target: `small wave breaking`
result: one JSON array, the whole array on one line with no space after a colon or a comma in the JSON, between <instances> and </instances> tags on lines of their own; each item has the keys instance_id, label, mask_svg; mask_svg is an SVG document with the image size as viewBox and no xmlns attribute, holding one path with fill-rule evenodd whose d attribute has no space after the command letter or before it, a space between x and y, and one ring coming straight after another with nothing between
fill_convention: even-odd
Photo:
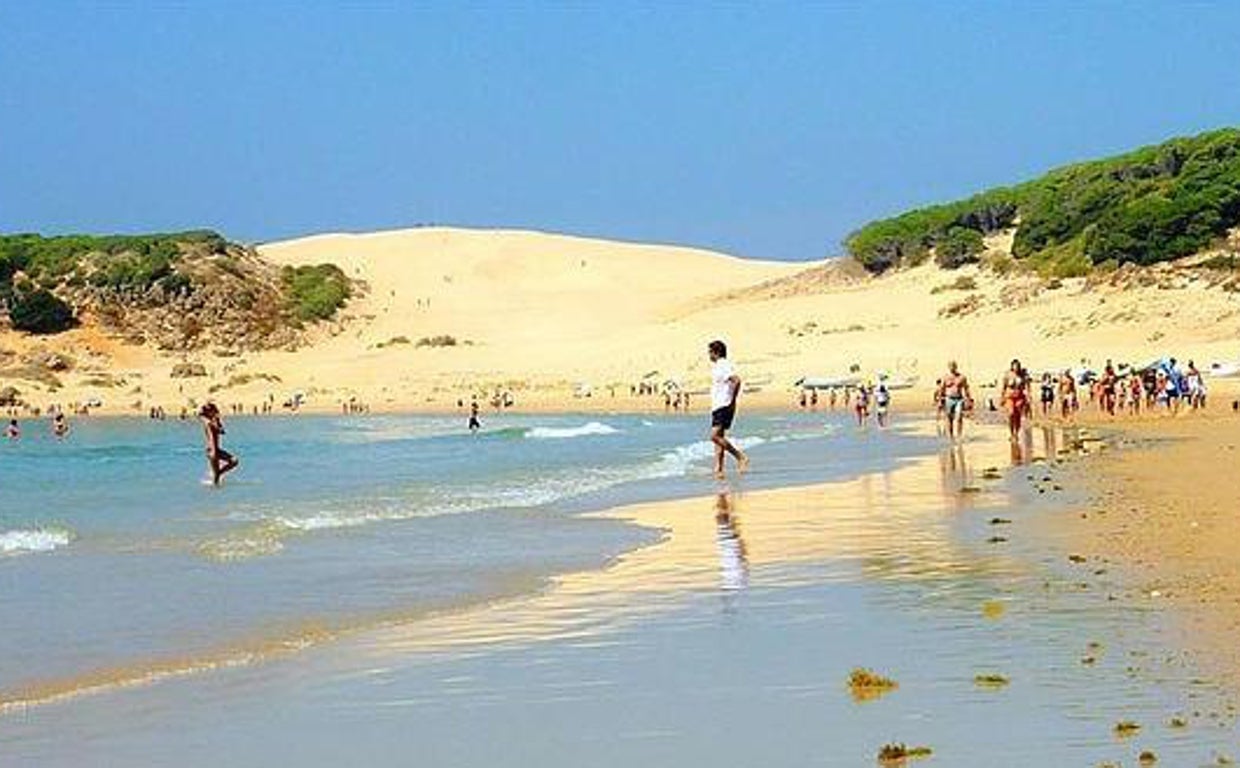
<instances>
[{"instance_id":1,"label":"small wave breaking","mask_svg":"<svg viewBox=\"0 0 1240 768\"><path fill-rule=\"evenodd\" d=\"M74 537L73 533L69 530L57 528L44 528L42 529L19 529L0 532L0 555L13 555L50 552L70 544Z\"/></svg>"},{"instance_id":2,"label":"small wave breaking","mask_svg":"<svg viewBox=\"0 0 1240 768\"><path fill-rule=\"evenodd\" d=\"M568 439L580 437L595 436L616 434L621 431L603 422L592 421L582 425L573 427L533 427L525 432L525 436L532 439Z\"/></svg>"}]
</instances>

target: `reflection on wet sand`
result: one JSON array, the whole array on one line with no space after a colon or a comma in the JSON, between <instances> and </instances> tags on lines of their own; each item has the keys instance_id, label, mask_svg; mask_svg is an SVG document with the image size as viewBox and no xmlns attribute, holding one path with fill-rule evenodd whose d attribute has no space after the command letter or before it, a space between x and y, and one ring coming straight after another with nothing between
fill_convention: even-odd
<instances>
[{"instance_id":1,"label":"reflection on wet sand","mask_svg":"<svg viewBox=\"0 0 1240 768\"><path fill-rule=\"evenodd\" d=\"M1019 567L1002 556L980 559L954 540L949 524L962 502L961 475L967 475L968 460L990 462L1002 456L1005 442L977 439L951 449L951 455L915 459L892 471L869 474L852 480L807 487L749 492L736 485L711 497L636 505L591 515L624 520L665 531L661 541L621 556L607 569L558 576L542 593L370 633L359 644L374 655L458 651L464 646L529 642L560 638L586 639L644 616L679 606L686 592L737 591L757 580L764 586L789 586L836 578L926 579L936 581L971 574L995 573ZM1007 495L997 487L987 501L1003 504ZM957 479L945 484L945 473Z\"/></svg>"},{"instance_id":2,"label":"reflection on wet sand","mask_svg":"<svg viewBox=\"0 0 1240 768\"><path fill-rule=\"evenodd\" d=\"M719 555L720 569L720 588L726 592L739 591L748 586L749 568L747 548L740 529L739 521L733 509L731 493L718 493L716 499L716 538Z\"/></svg>"}]
</instances>

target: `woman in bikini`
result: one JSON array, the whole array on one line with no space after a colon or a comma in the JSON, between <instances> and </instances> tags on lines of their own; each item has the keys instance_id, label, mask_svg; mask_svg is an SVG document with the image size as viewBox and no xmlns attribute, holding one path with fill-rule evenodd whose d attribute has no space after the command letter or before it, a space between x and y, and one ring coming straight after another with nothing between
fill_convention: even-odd
<instances>
[{"instance_id":1,"label":"woman in bikini","mask_svg":"<svg viewBox=\"0 0 1240 768\"><path fill-rule=\"evenodd\" d=\"M1010 436L1013 442L1018 441L1025 416L1030 407L1030 402L1028 390L1029 380L1019 360L1013 359L1011 365L1003 379L1002 400L1007 410Z\"/></svg>"}]
</instances>

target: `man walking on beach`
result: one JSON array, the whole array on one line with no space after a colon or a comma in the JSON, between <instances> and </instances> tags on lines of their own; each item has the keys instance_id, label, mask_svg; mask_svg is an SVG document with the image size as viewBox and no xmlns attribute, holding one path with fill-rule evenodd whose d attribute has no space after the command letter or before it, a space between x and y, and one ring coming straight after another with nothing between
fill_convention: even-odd
<instances>
[{"instance_id":1,"label":"man walking on beach","mask_svg":"<svg viewBox=\"0 0 1240 768\"><path fill-rule=\"evenodd\" d=\"M708 355L712 365L711 408L711 440L715 447L715 474L719 479L724 476L725 454L730 454L735 458L739 471L743 472L748 464L748 457L727 439L726 432L731 428L735 415L736 403L741 384L735 368L727 358L727 347L721 340L713 340L708 346Z\"/></svg>"},{"instance_id":2,"label":"man walking on beach","mask_svg":"<svg viewBox=\"0 0 1240 768\"><path fill-rule=\"evenodd\" d=\"M941 381L941 395L947 417L949 438L954 440L962 437L964 414L967 408L972 408L972 398L967 378L959 372L957 361L949 361L949 369L947 374Z\"/></svg>"},{"instance_id":3,"label":"man walking on beach","mask_svg":"<svg viewBox=\"0 0 1240 768\"><path fill-rule=\"evenodd\" d=\"M237 467L239 463L238 459L221 448L221 438L225 431L222 424L222 418L218 408L213 402L202 405L199 415L203 425L207 459L210 472L212 485L218 486L222 477Z\"/></svg>"}]
</instances>

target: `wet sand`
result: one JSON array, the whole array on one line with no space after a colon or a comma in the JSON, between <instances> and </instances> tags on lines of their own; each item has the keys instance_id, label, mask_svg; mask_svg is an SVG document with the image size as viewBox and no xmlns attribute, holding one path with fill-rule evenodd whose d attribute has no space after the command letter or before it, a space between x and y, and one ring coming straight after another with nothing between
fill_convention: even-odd
<instances>
[{"instance_id":1,"label":"wet sand","mask_svg":"<svg viewBox=\"0 0 1240 768\"><path fill-rule=\"evenodd\" d=\"M1117 589L1123 599L1134 600L1174 617L1178 644L1233 691L1240 692L1240 580L1240 420L1220 403L1208 414L1099 423L1097 429L1108 436L1109 453L1083 462L1076 473L1090 498L1081 514L1057 520L1053 532L1057 541L1085 560L1081 565L1112 569L1123 578Z\"/></svg>"}]
</instances>

